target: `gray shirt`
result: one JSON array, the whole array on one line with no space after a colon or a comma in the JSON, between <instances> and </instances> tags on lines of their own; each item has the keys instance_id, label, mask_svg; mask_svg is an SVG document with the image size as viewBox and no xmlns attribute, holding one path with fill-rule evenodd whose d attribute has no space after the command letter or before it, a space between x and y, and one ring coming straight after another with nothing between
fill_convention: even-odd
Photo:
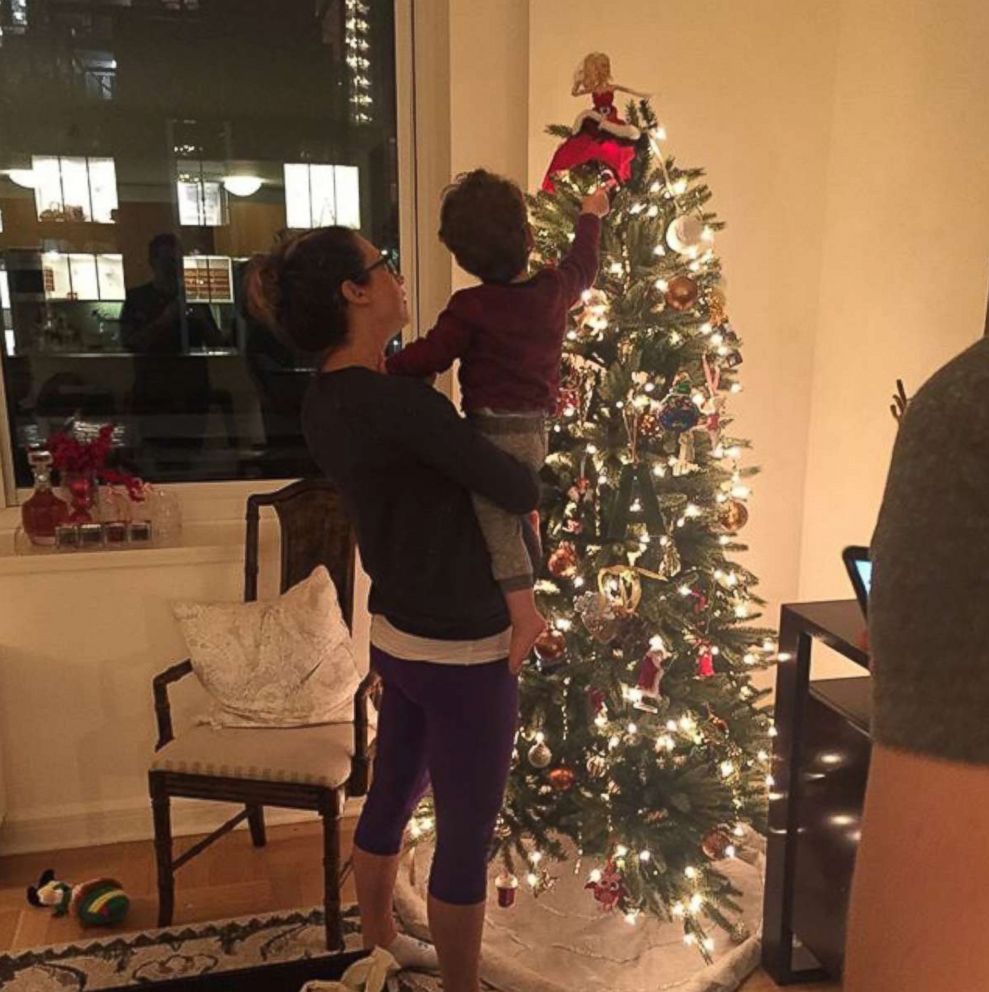
<instances>
[{"instance_id":1,"label":"gray shirt","mask_svg":"<svg viewBox=\"0 0 989 992\"><path fill-rule=\"evenodd\" d=\"M874 684L873 738L884 745L963 762L989 763L989 338L981 340L939 370L911 400L899 429L871 551L874 567L868 615Z\"/></svg>"}]
</instances>

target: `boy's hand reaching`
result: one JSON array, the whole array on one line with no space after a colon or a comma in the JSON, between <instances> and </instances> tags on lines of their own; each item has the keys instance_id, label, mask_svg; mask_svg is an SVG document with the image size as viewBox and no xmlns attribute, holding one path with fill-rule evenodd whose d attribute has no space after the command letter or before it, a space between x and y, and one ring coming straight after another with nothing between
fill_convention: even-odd
<instances>
[{"instance_id":1,"label":"boy's hand reaching","mask_svg":"<svg viewBox=\"0 0 989 992\"><path fill-rule=\"evenodd\" d=\"M607 191L604 187L600 187L583 199L581 207L581 212L591 214L601 218L605 217L610 211L610 202Z\"/></svg>"}]
</instances>

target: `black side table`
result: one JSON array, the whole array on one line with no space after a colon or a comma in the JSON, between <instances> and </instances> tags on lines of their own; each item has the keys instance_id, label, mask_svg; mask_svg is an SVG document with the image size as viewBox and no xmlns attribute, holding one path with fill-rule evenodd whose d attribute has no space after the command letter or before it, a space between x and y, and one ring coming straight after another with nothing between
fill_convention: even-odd
<instances>
[{"instance_id":1,"label":"black side table","mask_svg":"<svg viewBox=\"0 0 989 992\"><path fill-rule=\"evenodd\" d=\"M859 665L868 668L864 618L856 600L789 605L782 607L780 629L780 660L777 671L773 784L770 795L763 930L763 967L777 984L841 977L846 913L871 748L869 732L871 678L852 678L809 681L812 644L817 639Z\"/></svg>"}]
</instances>

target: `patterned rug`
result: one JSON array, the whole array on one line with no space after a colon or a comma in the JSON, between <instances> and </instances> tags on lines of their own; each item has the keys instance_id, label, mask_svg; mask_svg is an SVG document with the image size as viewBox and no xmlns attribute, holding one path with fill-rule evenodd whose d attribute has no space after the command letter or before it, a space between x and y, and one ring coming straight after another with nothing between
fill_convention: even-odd
<instances>
[{"instance_id":1,"label":"patterned rug","mask_svg":"<svg viewBox=\"0 0 989 992\"><path fill-rule=\"evenodd\" d=\"M234 983L239 990L283 990L292 985L292 992L298 992L306 978L331 978L340 970L332 968L335 957L326 953L322 907L109 936L68 944L50 946L0 955L0 988L5 992L95 992L106 989L128 990L167 982L181 989L230 989L232 973L256 969ZM390 992L434 992L440 988L436 979L404 972L389 985ZM345 907L342 919L347 952L360 950L359 920L355 906ZM298 971L286 966L290 962L309 962L315 967L293 984L289 977Z\"/></svg>"}]
</instances>

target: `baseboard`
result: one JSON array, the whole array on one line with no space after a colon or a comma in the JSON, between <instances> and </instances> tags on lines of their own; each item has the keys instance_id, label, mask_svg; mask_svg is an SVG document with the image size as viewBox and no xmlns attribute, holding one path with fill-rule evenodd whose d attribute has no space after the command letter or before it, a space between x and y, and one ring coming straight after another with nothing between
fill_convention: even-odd
<instances>
[{"instance_id":1,"label":"baseboard","mask_svg":"<svg viewBox=\"0 0 989 992\"><path fill-rule=\"evenodd\" d=\"M51 809L24 814L10 813L0 827L0 855L7 855L62 850L152 839L153 831L150 804L146 799L142 802L121 802L89 808ZM237 810L234 805L175 798L172 802L172 827L174 836L186 836L211 832ZM317 814L306 811L265 807L265 822L270 826L310 821L318 818ZM364 798L347 799L343 817L357 817L362 807ZM246 829L246 824L241 824L237 829Z\"/></svg>"}]
</instances>

